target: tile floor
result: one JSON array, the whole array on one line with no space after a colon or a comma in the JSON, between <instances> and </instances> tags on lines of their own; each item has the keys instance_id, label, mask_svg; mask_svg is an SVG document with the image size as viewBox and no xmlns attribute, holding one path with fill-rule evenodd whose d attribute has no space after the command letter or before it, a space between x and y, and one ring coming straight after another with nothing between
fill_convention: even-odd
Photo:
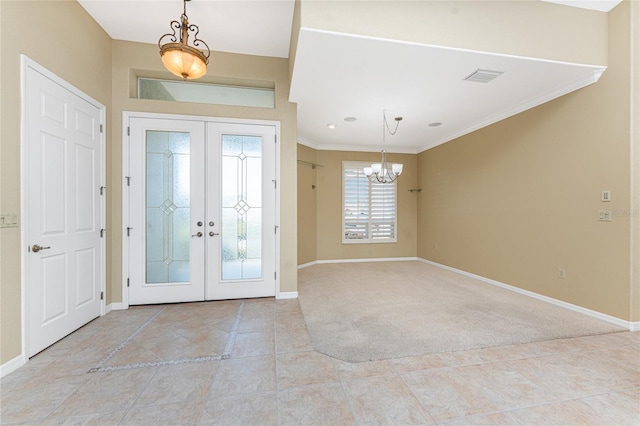
<instances>
[{"instance_id":1,"label":"tile floor","mask_svg":"<svg viewBox=\"0 0 640 426\"><path fill-rule=\"evenodd\" d=\"M628 332L354 364L334 359L313 350L299 303L295 300L256 299L252 300L137 307L111 313L96 320L31 359L26 365L0 380L0 423L5 424L187 425L194 424L251 425L451 424L511 424L640 425L640 332Z\"/></svg>"}]
</instances>

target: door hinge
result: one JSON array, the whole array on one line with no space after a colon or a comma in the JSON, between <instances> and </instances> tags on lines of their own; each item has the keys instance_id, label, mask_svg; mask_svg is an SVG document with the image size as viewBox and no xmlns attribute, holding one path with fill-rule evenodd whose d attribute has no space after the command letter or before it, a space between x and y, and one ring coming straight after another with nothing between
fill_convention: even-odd
<instances>
[{"instance_id":1,"label":"door hinge","mask_svg":"<svg viewBox=\"0 0 640 426\"><path fill-rule=\"evenodd\" d=\"M276 226L278 225L274 226L274 234L276 234L278 229L278 226Z\"/></svg>"},{"instance_id":2,"label":"door hinge","mask_svg":"<svg viewBox=\"0 0 640 426\"><path fill-rule=\"evenodd\" d=\"M105 189L106 191L106 186L100 186L100 190L99 191L100 195L104 195Z\"/></svg>"},{"instance_id":3,"label":"door hinge","mask_svg":"<svg viewBox=\"0 0 640 426\"><path fill-rule=\"evenodd\" d=\"M130 128L128 125L127 130L127 136L130 136Z\"/></svg>"},{"instance_id":4,"label":"door hinge","mask_svg":"<svg viewBox=\"0 0 640 426\"><path fill-rule=\"evenodd\" d=\"M104 132L103 124L100 124L100 131L99 129L100 133L102 133Z\"/></svg>"},{"instance_id":5,"label":"door hinge","mask_svg":"<svg viewBox=\"0 0 640 426\"><path fill-rule=\"evenodd\" d=\"M274 135L274 143L277 143L277 135Z\"/></svg>"},{"instance_id":6,"label":"door hinge","mask_svg":"<svg viewBox=\"0 0 640 426\"><path fill-rule=\"evenodd\" d=\"M128 227L126 228L127 236L128 238L130 235L130 231L134 228Z\"/></svg>"},{"instance_id":7,"label":"door hinge","mask_svg":"<svg viewBox=\"0 0 640 426\"><path fill-rule=\"evenodd\" d=\"M127 278L127 287L131 286L130 285L130 280L131 279Z\"/></svg>"},{"instance_id":8,"label":"door hinge","mask_svg":"<svg viewBox=\"0 0 640 426\"><path fill-rule=\"evenodd\" d=\"M104 234L106 230L107 229L103 228L101 229L100 230L100 238L103 238Z\"/></svg>"},{"instance_id":9,"label":"door hinge","mask_svg":"<svg viewBox=\"0 0 640 426\"><path fill-rule=\"evenodd\" d=\"M278 279L277 278L277 272L274 272L274 280Z\"/></svg>"},{"instance_id":10,"label":"door hinge","mask_svg":"<svg viewBox=\"0 0 640 426\"><path fill-rule=\"evenodd\" d=\"M101 292L100 296L100 300L104 300L104 292Z\"/></svg>"},{"instance_id":11,"label":"door hinge","mask_svg":"<svg viewBox=\"0 0 640 426\"><path fill-rule=\"evenodd\" d=\"M125 178L127 186L130 186L131 177L129 176L125 176Z\"/></svg>"},{"instance_id":12,"label":"door hinge","mask_svg":"<svg viewBox=\"0 0 640 426\"><path fill-rule=\"evenodd\" d=\"M273 179L272 181L274 184L274 189L277 189L277 180Z\"/></svg>"}]
</instances>

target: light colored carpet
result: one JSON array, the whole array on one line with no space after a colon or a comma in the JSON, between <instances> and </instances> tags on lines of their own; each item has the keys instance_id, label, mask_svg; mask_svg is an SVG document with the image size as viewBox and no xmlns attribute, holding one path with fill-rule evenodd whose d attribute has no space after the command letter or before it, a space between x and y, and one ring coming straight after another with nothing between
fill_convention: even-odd
<instances>
[{"instance_id":1,"label":"light colored carpet","mask_svg":"<svg viewBox=\"0 0 640 426\"><path fill-rule=\"evenodd\" d=\"M624 331L621 327L542 301L418 261L403 262L377 262L315 265L299 271L299 299L314 347L317 351L345 361L358 362L414 356L431 353L463 350Z\"/></svg>"}]
</instances>

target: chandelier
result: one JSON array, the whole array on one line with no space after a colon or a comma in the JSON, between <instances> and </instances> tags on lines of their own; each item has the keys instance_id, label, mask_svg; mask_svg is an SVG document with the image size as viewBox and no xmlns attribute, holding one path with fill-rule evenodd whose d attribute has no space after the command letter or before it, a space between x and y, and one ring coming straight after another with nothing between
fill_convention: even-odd
<instances>
[{"instance_id":1,"label":"chandelier","mask_svg":"<svg viewBox=\"0 0 640 426\"><path fill-rule=\"evenodd\" d=\"M382 138L383 142L381 154L381 162L371 164L371 167L365 167L364 172L370 182L386 184L394 182L402 172L403 168L403 164L394 163L389 165L386 160L386 132L388 131L391 136L395 135L397 131L399 123L402 119L402 117L395 117L396 124L395 129L391 131L387 122L385 113L383 110L383 136Z\"/></svg>"},{"instance_id":2,"label":"chandelier","mask_svg":"<svg viewBox=\"0 0 640 426\"><path fill-rule=\"evenodd\" d=\"M179 22L174 20L169 24L174 32L165 34L159 38L158 44L162 61L165 68L175 75L181 77L185 80L190 79L197 79L205 75L210 54L210 50L207 44L202 40L198 39L199 27L189 23L186 13L186 0L183 0L184 8ZM189 46L188 41L190 31L193 33L193 46ZM197 47L203 45L206 49L206 53ZM168 36L167 42L163 45L162 42Z\"/></svg>"}]
</instances>

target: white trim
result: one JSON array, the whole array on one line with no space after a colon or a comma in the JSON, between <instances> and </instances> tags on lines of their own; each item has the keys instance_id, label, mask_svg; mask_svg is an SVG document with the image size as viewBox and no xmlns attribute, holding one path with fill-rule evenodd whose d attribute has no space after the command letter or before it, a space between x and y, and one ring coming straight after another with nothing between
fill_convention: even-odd
<instances>
[{"instance_id":1,"label":"white trim","mask_svg":"<svg viewBox=\"0 0 640 426\"><path fill-rule=\"evenodd\" d=\"M420 259L416 257L394 257L392 258L373 258L351 259L344 259L322 260L317 260L314 264L322 264L345 263L354 263L377 262L385 262L408 261L416 261Z\"/></svg>"},{"instance_id":2,"label":"white trim","mask_svg":"<svg viewBox=\"0 0 640 426\"><path fill-rule=\"evenodd\" d=\"M100 174L101 186L106 186L106 106L51 71L22 53L20 59L20 81L21 97L20 112L21 116L20 133L20 208L21 237L20 247L21 253L26 253L29 245L27 212L29 211L25 194L29 173L27 166L26 144L27 128L27 116L25 95L27 90L26 74L29 67L79 98L97 108L100 113L100 123L103 127L103 132L100 133L100 147L101 153ZM28 353L28 323L28 297L26 277L27 277L27 256L22 255L20 264L21 284L21 351L23 355ZM100 261L102 268L100 291L106 296L106 236L101 239L101 247L102 255ZM101 200L101 228L106 228L106 195ZM104 315L106 310L106 301L103 297L100 308L100 316Z\"/></svg>"},{"instance_id":3,"label":"white trim","mask_svg":"<svg viewBox=\"0 0 640 426\"><path fill-rule=\"evenodd\" d=\"M121 247L122 253L122 275L121 279L122 291L121 295L122 301L121 303L126 310L129 306L129 291L127 283L130 274L129 261L130 257L129 248L129 240L127 236L127 230L130 225L129 213L130 209L130 201L129 187L127 184L127 177L130 176L130 161L129 157L130 151L130 142L128 133L129 125L129 113L123 110L122 117L122 174L121 178L122 204L122 226L121 233L122 243Z\"/></svg>"},{"instance_id":4,"label":"white trim","mask_svg":"<svg viewBox=\"0 0 640 426\"><path fill-rule=\"evenodd\" d=\"M381 145L355 145L333 144L318 144L302 137L298 137L297 143L311 148L316 150L325 151L341 151L364 152L371 152L380 153L381 149ZM387 147L387 153L406 154L419 154L418 148L414 147L399 147Z\"/></svg>"},{"instance_id":5,"label":"white trim","mask_svg":"<svg viewBox=\"0 0 640 426\"><path fill-rule=\"evenodd\" d=\"M5 376L15 371L21 367L26 364L27 361L23 355L19 355L13 359L1 365L0 366L0 378Z\"/></svg>"},{"instance_id":6,"label":"white trim","mask_svg":"<svg viewBox=\"0 0 640 426\"><path fill-rule=\"evenodd\" d=\"M496 286L527 296L559 306L564 308L596 318L627 329L631 331L636 331L640 325L640 322L633 323L605 314L566 302L523 289L507 284L458 269L418 257L418 261L435 266L439 268L453 272Z\"/></svg>"},{"instance_id":7,"label":"white trim","mask_svg":"<svg viewBox=\"0 0 640 426\"><path fill-rule=\"evenodd\" d=\"M298 292L296 291L292 291L294 292L278 292L276 295L276 299L280 300L291 299L297 299L298 297Z\"/></svg>"},{"instance_id":8,"label":"white trim","mask_svg":"<svg viewBox=\"0 0 640 426\"><path fill-rule=\"evenodd\" d=\"M124 304L125 303L119 303L115 302L110 304L107 306L107 313L108 313L112 311L122 310L126 310L130 307L129 306Z\"/></svg>"},{"instance_id":9,"label":"white trim","mask_svg":"<svg viewBox=\"0 0 640 426\"><path fill-rule=\"evenodd\" d=\"M312 261L307 263L298 265L298 270L306 268L318 264L318 262L316 261Z\"/></svg>"},{"instance_id":10,"label":"white trim","mask_svg":"<svg viewBox=\"0 0 640 426\"><path fill-rule=\"evenodd\" d=\"M638 322L630 322L629 330L633 332L635 332L640 331L640 321L636 321Z\"/></svg>"}]
</instances>

